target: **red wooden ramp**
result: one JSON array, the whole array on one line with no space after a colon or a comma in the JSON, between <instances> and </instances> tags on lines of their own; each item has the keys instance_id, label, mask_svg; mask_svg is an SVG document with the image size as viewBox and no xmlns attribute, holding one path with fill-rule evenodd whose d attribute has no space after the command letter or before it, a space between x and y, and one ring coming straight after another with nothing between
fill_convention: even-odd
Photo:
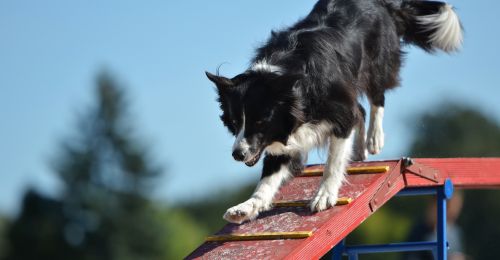
<instances>
[{"instance_id":1,"label":"red wooden ramp","mask_svg":"<svg viewBox=\"0 0 500 260\"><path fill-rule=\"evenodd\" d=\"M233 239L248 241L207 241L189 255L186 259L315 259L320 258L391 198L404 188L432 186L442 185L447 178L451 179L456 188L477 188L500 187L500 158L453 158L451 159L408 159L355 163L351 164L347 180L340 192L340 197L347 197L353 199L349 204L339 205L323 212L313 213L306 207L298 207L293 204L288 207L277 207L260 215L256 220L239 225L229 224L208 240ZM309 200L313 198L321 180L321 176L301 176L284 185L276 196L275 201L290 202ZM305 172L321 172L322 165L306 167Z\"/></svg>"}]
</instances>

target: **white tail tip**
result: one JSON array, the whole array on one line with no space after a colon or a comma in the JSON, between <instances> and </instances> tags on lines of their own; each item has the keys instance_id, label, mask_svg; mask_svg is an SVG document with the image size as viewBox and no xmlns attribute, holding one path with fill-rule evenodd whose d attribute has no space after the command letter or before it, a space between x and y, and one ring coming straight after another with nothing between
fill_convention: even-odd
<instances>
[{"instance_id":1,"label":"white tail tip","mask_svg":"<svg viewBox=\"0 0 500 260\"><path fill-rule=\"evenodd\" d=\"M425 30L435 30L435 32L430 36L429 41L431 45L442 50L446 52L450 52L457 51L461 48L463 40L462 27L459 19L452 6L446 3L441 9L439 13L423 16L417 17L417 21L427 29Z\"/></svg>"}]
</instances>

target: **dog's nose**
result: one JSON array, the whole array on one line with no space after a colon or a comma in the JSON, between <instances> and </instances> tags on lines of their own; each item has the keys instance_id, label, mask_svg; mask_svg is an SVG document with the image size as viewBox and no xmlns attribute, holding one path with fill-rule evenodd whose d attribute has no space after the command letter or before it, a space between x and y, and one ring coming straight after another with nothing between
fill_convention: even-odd
<instances>
[{"instance_id":1,"label":"dog's nose","mask_svg":"<svg viewBox=\"0 0 500 260\"><path fill-rule=\"evenodd\" d=\"M233 158L238 161L243 161L245 157L245 156L244 152L240 149L235 149L232 154Z\"/></svg>"}]
</instances>

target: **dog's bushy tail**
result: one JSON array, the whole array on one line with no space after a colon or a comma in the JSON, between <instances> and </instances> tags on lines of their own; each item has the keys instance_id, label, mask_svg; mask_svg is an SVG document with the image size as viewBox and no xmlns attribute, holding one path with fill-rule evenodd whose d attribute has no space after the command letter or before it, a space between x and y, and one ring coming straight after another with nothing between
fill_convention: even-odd
<instances>
[{"instance_id":1,"label":"dog's bushy tail","mask_svg":"<svg viewBox=\"0 0 500 260\"><path fill-rule=\"evenodd\" d=\"M446 3L437 1L404 0L400 2L398 8L392 3L392 10L404 42L414 44L429 52L439 49L446 52L453 52L460 49L463 41L463 29L460 21L452 6ZM394 2L385 0L387 2Z\"/></svg>"}]
</instances>

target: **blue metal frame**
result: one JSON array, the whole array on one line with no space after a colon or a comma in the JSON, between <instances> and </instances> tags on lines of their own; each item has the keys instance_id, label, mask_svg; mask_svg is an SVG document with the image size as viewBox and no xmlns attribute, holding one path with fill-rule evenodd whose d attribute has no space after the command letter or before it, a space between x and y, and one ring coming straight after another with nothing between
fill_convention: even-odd
<instances>
[{"instance_id":1,"label":"blue metal frame","mask_svg":"<svg viewBox=\"0 0 500 260\"><path fill-rule=\"evenodd\" d=\"M447 249L448 245L446 235L446 208L447 200L451 198L453 194L453 185L450 179L446 179L443 186L419 188L410 188L400 191L396 196L409 196L432 195L437 195L437 240L435 241L414 242L394 243L390 244L374 245L346 246L345 243L345 239L335 246L333 249L332 260L341 260L343 255L347 255L349 260L358 260L358 254L395 252L424 251L432 251L435 259L442 260L447 260Z\"/></svg>"}]
</instances>

